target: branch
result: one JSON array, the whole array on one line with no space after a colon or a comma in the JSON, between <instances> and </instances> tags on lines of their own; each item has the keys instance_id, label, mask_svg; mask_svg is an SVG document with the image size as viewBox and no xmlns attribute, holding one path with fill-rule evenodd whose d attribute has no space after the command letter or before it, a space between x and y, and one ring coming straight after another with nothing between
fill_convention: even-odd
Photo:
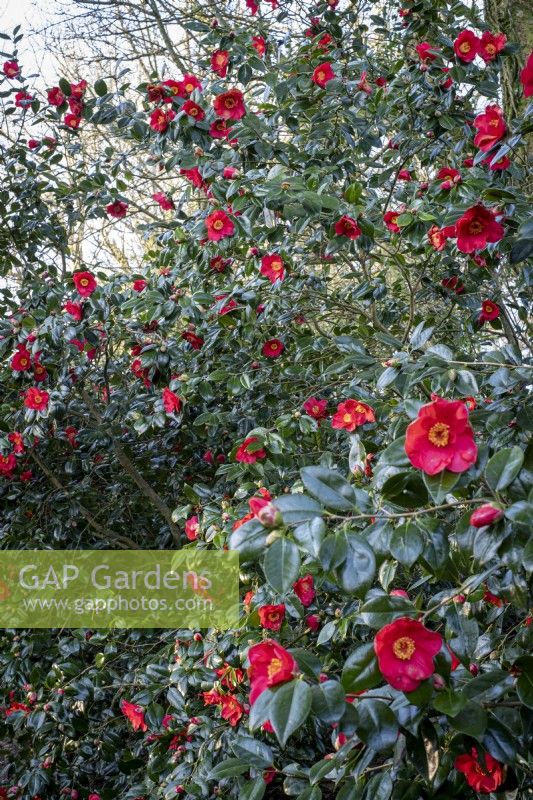
<instances>
[{"instance_id":1,"label":"branch","mask_svg":"<svg viewBox=\"0 0 533 800\"><path fill-rule=\"evenodd\" d=\"M170 530L175 543L179 543L180 535L179 530L172 520L172 511L163 500L148 483L140 473L137 468L127 455L121 444L114 439L108 431L106 431L111 439L113 448L119 462L143 494L157 510L168 524ZM99 425L104 425L104 421L102 416L86 391L82 389L81 394L92 416Z\"/></svg>"},{"instance_id":2,"label":"branch","mask_svg":"<svg viewBox=\"0 0 533 800\"><path fill-rule=\"evenodd\" d=\"M80 513L94 530L94 534L97 538L104 539L115 542L121 549L140 549L138 545L133 540L126 536L119 535L101 525L83 505L79 504ZM56 476L47 466L36 452L32 450L31 457L36 463L49 480L52 485L58 490L63 492L68 495L70 490L63 486Z\"/></svg>"}]
</instances>

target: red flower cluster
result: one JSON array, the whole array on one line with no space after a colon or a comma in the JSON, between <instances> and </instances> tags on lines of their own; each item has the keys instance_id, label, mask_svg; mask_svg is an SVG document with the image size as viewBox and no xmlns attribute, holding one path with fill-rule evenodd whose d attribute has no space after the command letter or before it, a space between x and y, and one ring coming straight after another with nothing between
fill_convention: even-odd
<instances>
[{"instance_id":1,"label":"red flower cluster","mask_svg":"<svg viewBox=\"0 0 533 800\"><path fill-rule=\"evenodd\" d=\"M79 83L70 85L70 94L68 101L70 112L65 115L64 120L64 124L71 129L77 129L81 123L81 119L84 107L83 100L88 81L82 80ZM51 90L53 99L57 101L61 99L59 92L63 94L60 89L55 87ZM65 98L64 94L62 103L55 102L54 105L61 105ZM49 95L49 101L51 102Z\"/></svg>"},{"instance_id":2,"label":"red flower cluster","mask_svg":"<svg viewBox=\"0 0 533 800\"><path fill-rule=\"evenodd\" d=\"M338 405L337 410L332 419L332 427L336 429L344 429L352 433L358 427L370 422L375 422L375 417L373 409L367 404L357 400L350 399Z\"/></svg>"},{"instance_id":3,"label":"red flower cluster","mask_svg":"<svg viewBox=\"0 0 533 800\"><path fill-rule=\"evenodd\" d=\"M434 475L446 469L452 472L459 473L468 470L477 460L477 447L474 441L474 433L468 421L468 411L463 401L451 401L435 396L433 401L421 407L417 419L410 423L407 428L405 443L405 451L412 465L430 475Z\"/></svg>"},{"instance_id":4,"label":"red flower cluster","mask_svg":"<svg viewBox=\"0 0 533 800\"><path fill-rule=\"evenodd\" d=\"M494 34L486 30L479 39L471 29L466 29L460 33L454 43L454 50L458 58L465 63L471 63L478 54L486 63L494 60L503 49L507 41L506 36L502 33Z\"/></svg>"}]
</instances>

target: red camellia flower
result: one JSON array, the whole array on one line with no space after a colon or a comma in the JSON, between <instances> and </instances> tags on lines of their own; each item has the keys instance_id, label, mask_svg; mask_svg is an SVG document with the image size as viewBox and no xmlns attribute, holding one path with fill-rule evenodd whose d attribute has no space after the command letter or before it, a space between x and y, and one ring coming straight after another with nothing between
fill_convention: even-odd
<instances>
[{"instance_id":1,"label":"red camellia flower","mask_svg":"<svg viewBox=\"0 0 533 800\"><path fill-rule=\"evenodd\" d=\"M8 476L16 467L16 458L14 454L10 454L8 455L0 455L0 475Z\"/></svg>"},{"instance_id":2,"label":"red camellia flower","mask_svg":"<svg viewBox=\"0 0 533 800\"><path fill-rule=\"evenodd\" d=\"M180 168L180 175L186 176L184 177L191 182L195 188L201 189L205 191L207 190L208 186L207 182L203 178L197 166L189 169Z\"/></svg>"},{"instance_id":3,"label":"red camellia flower","mask_svg":"<svg viewBox=\"0 0 533 800\"><path fill-rule=\"evenodd\" d=\"M320 627L321 621L319 616L315 614L311 614L305 617L305 623L309 629L313 632L317 632Z\"/></svg>"},{"instance_id":4,"label":"red camellia flower","mask_svg":"<svg viewBox=\"0 0 533 800\"><path fill-rule=\"evenodd\" d=\"M510 167L511 163L510 159L506 156L504 156L497 161L491 164L493 156L489 155L488 157L484 159L482 163L488 165L491 171L502 171L507 169Z\"/></svg>"},{"instance_id":5,"label":"red camellia flower","mask_svg":"<svg viewBox=\"0 0 533 800\"><path fill-rule=\"evenodd\" d=\"M75 130L80 126L81 122L81 118L77 115L73 113L67 113L64 118L64 124L68 127Z\"/></svg>"},{"instance_id":6,"label":"red camellia flower","mask_svg":"<svg viewBox=\"0 0 533 800\"><path fill-rule=\"evenodd\" d=\"M47 97L49 104L58 107L62 105L65 101L65 95L59 87L53 87L47 90Z\"/></svg>"},{"instance_id":7,"label":"red camellia flower","mask_svg":"<svg viewBox=\"0 0 533 800\"><path fill-rule=\"evenodd\" d=\"M28 93L24 91L20 91L15 94L15 106L26 110L33 100L33 96Z\"/></svg>"},{"instance_id":8,"label":"red camellia flower","mask_svg":"<svg viewBox=\"0 0 533 800\"><path fill-rule=\"evenodd\" d=\"M204 343L204 339L191 331L185 331L181 333L181 338L185 340L196 350L200 350Z\"/></svg>"},{"instance_id":9,"label":"red camellia flower","mask_svg":"<svg viewBox=\"0 0 533 800\"><path fill-rule=\"evenodd\" d=\"M209 134L212 138L217 139L226 139L230 136L231 129L227 127L227 122L223 119L218 119L210 125Z\"/></svg>"},{"instance_id":10,"label":"red camellia flower","mask_svg":"<svg viewBox=\"0 0 533 800\"><path fill-rule=\"evenodd\" d=\"M16 351L11 360L10 365L12 370L19 372L28 371L31 367L31 355L30 353L23 344L19 344Z\"/></svg>"},{"instance_id":11,"label":"red camellia flower","mask_svg":"<svg viewBox=\"0 0 533 800\"><path fill-rule=\"evenodd\" d=\"M96 290L97 284L95 277L88 271L73 273L73 281L78 292L82 297L88 297Z\"/></svg>"},{"instance_id":12,"label":"red camellia flower","mask_svg":"<svg viewBox=\"0 0 533 800\"><path fill-rule=\"evenodd\" d=\"M114 218L120 219L125 217L127 213L128 209L128 205L126 202L117 200L110 204L106 206L106 211L108 215Z\"/></svg>"},{"instance_id":13,"label":"red camellia flower","mask_svg":"<svg viewBox=\"0 0 533 800\"><path fill-rule=\"evenodd\" d=\"M181 82L181 86L183 90L187 94L191 94L195 89L202 90L202 86L200 80L195 76L191 74L185 74Z\"/></svg>"},{"instance_id":14,"label":"red camellia flower","mask_svg":"<svg viewBox=\"0 0 533 800\"><path fill-rule=\"evenodd\" d=\"M40 143L40 141L35 139L29 139L27 145L28 143L28 149L33 150L39 147Z\"/></svg>"},{"instance_id":15,"label":"red camellia flower","mask_svg":"<svg viewBox=\"0 0 533 800\"><path fill-rule=\"evenodd\" d=\"M398 218L402 212L396 211L388 211L384 214L383 219L387 228L394 233L400 233L401 230L397 223Z\"/></svg>"},{"instance_id":16,"label":"red camellia flower","mask_svg":"<svg viewBox=\"0 0 533 800\"><path fill-rule=\"evenodd\" d=\"M344 236L352 240L356 239L361 235L361 231L354 219L344 214L334 225L336 235L340 236Z\"/></svg>"},{"instance_id":17,"label":"red camellia flower","mask_svg":"<svg viewBox=\"0 0 533 800\"><path fill-rule=\"evenodd\" d=\"M486 152L505 135L507 129L502 110L497 104L493 104L486 107L485 112L476 117L473 124L478 131L474 138L474 143L482 152Z\"/></svg>"},{"instance_id":18,"label":"red camellia flower","mask_svg":"<svg viewBox=\"0 0 533 800\"><path fill-rule=\"evenodd\" d=\"M327 415L327 407L328 401L325 399L320 400L313 396L303 403L303 407L307 415L317 420L324 419Z\"/></svg>"},{"instance_id":19,"label":"red camellia flower","mask_svg":"<svg viewBox=\"0 0 533 800\"><path fill-rule=\"evenodd\" d=\"M231 119L238 120L242 118L246 113L243 94L238 89L232 89L217 96L213 102L213 107L217 116L225 120Z\"/></svg>"},{"instance_id":20,"label":"red camellia flower","mask_svg":"<svg viewBox=\"0 0 533 800\"><path fill-rule=\"evenodd\" d=\"M147 281L143 279L138 279L133 282L132 286L133 290L140 293L141 292L145 290L147 286Z\"/></svg>"},{"instance_id":21,"label":"red camellia flower","mask_svg":"<svg viewBox=\"0 0 533 800\"><path fill-rule=\"evenodd\" d=\"M208 239L212 241L218 241L227 237L233 236L235 229L234 224L225 212L221 210L216 210L205 219L205 225L207 229Z\"/></svg>"},{"instance_id":22,"label":"red camellia flower","mask_svg":"<svg viewBox=\"0 0 533 800\"><path fill-rule=\"evenodd\" d=\"M70 88L70 96L74 98L79 100L79 99L83 98L86 89L88 84L86 80L81 80L78 84L71 83Z\"/></svg>"},{"instance_id":23,"label":"red camellia flower","mask_svg":"<svg viewBox=\"0 0 533 800\"><path fill-rule=\"evenodd\" d=\"M278 605L268 605L259 607L258 611L260 624L263 628L275 631L278 631L282 626L285 616L285 604L280 604Z\"/></svg>"},{"instance_id":24,"label":"red camellia flower","mask_svg":"<svg viewBox=\"0 0 533 800\"><path fill-rule=\"evenodd\" d=\"M322 88L325 88L327 82L335 78L335 74L332 68L331 63L325 62L321 64L314 69L311 80L317 85Z\"/></svg>"},{"instance_id":25,"label":"red camellia flower","mask_svg":"<svg viewBox=\"0 0 533 800\"><path fill-rule=\"evenodd\" d=\"M422 406L418 413L417 419L410 423L407 428L405 443L405 451L412 465L430 475L434 475L446 469L452 472L459 473L468 470L477 459L477 447L474 441L474 432L468 421L468 411L463 401L450 401L433 395L433 401Z\"/></svg>"},{"instance_id":26,"label":"red camellia flower","mask_svg":"<svg viewBox=\"0 0 533 800\"><path fill-rule=\"evenodd\" d=\"M294 582L292 588L304 607L308 607L313 601L316 595L314 587L314 580L312 575L307 575Z\"/></svg>"},{"instance_id":27,"label":"red camellia flower","mask_svg":"<svg viewBox=\"0 0 533 800\"><path fill-rule=\"evenodd\" d=\"M367 79L367 71L363 71L359 80L357 84L357 88L367 94L372 94L372 87L369 83Z\"/></svg>"},{"instance_id":28,"label":"red camellia flower","mask_svg":"<svg viewBox=\"0 0 533 800\"><path fill-rule=\"evenodd\" d=\"M40 382L46 380L48 376L48 373L45 367L36 360L33 366L33 377L36 382Z\"/></svg>"},{"instance_id":29,"label":"red camellia flower","mask_svg":"<svg viewBox=\"0 0 533 800\"><path fill-rule=\"evenodd\" d=\"M437 225L432 225L428 232L428 238L433 248L437 251L441 251L444 249L447 239L446 235L444 233L443 229L440 229Z\"/></svg>"},{"instance_id":30,"label":"red camellia flower","mask_svg":"<svg viewBox=\"0 0 533 800\"><path fill-rule=\"evenodd\" d=\"M297 671L297 665L292 655L275 640L266 640L251 647L248 652L248 658L251 664L248 672L251 684L250 703L253 704L259 695L267 688L292 680Z\"/></svg>"},{"instance_id":31,"label":"red camellia flower","mask_svg":"<svg viewBox=\"0 0 533 800\"><path fill-rule=\"evenodd\" d=\"M433 659L442 647L442 639L441 635L428 629L419 621L406 617L402 617L383 627L375 636L374 645L380 671L387 682L396 689L406 692L414 691L422 681L430 677L434 671Z\"/></svg>"},{"instance_id":32,"label":"red camellia flower","mask_svg":"<svg viewBox=\"0 0 533 800\"><path fill-rule=\"evenodd\" d=\"M469 29L466 29L460 33L454 43L454 50L458 58L462 61L468 63L474 60L479 51L480 41L474 32Z\"/></svg>"},{"instance_id":33,"label":"red camellia flower","mask_svg":"<svg viewBox=\"0 0 533 800\"><path fill-rule=\"evenodd\" d=\"M29 409L39 411L47 407L49 400L49 395L46 391L38 389L37 387L31 387L26 390L24 397L24 405Z\"/></svg>"},{"instance_id":34,"label":"red camellia flower","mask_svg":"<svg viewBox=\"0 0 533 800\"><path fill-rule=\"evenodd\" d=\"M460 251L464 253L471 253L477 250L484 249L489 242L494 243L500 241L506 233L502 225L496 221L494 212L479 204L468 209L456 223L455 228L457 239L457 246Z\"/></svg>"},{"instance_id":35,"label":"red camellia flower","mask_svg":"<svg viewBox=\"0 0 533 800\"><path fill-rule=\"evenodd\" d=\"M205 117L205 112L198 104L191 100L187 100L183 105L181 110L189 116L193 118L198 121L202 121Z\"/></svg>"},{"instance_id":36,"label":"red camellia flower","mask_svg":"<svg viewBox=\"0 0 533 800\"><path fill-rule=\"evenodd\" d=\"M284 264L282 258L277 254L263 256L261 263L260 273L269 279L273 285L277 280L282 281L285 275Z\"/></svg>"},{"instance_id":37,"label":"red camellia flower","mask_svg":"<svg viewBox=\"0 0 533 800\"><path fill-rule=\"evenodd\" d=\"M68 300L63 309L77 321L81 321L83 314L83 305L80 303L76 303Z\"/></svg>"},{"instance_id":38,"label":"red camellia flower","mask_svg":"<svg viewBox=\"0 0 533 800\"><path fill-rule=\"evenodd\" d=\"M422 42L415 47L416 51L418 54L422 62L431 61L435 60L439 54L439 50L427 42Z\"/></svg>"},{"instance_id":39,"label":"red camellia flower","mask_svg":"<svg viewBox=\"0 0 533 800\"><path fill-rule=\"evenodd\" d=\"M411 182L413 179L411 173L406 169L401 169L398 173L398 179L407 182Z\"/></svg>"},{"instance_id":40,"label":"red camellia flower","mask_svg":"<svg viewBox=\"0 0 533 800\"><path fill-rule=\"evenodd\" d=\"M375 422L375 417L373 409L367 404L357 400L350 399L339 404L337 410L332 419L332 427L336 429L344 429L352 433L357 427L369 422Z\"/></svg>"},{"instance_id":41,"label":"red camellia flower","mask_svg":"<svg viewBox=\"0 0 533 800\"><path fill-rule=\"evenodd\" d=\"M265 39L261 36L252 36L252 45L258 54L259 58L263 58L265 54L267 46Z\"/></svg>"},{"instance_id":42,"label":"red camellia flower","mask_svg":"<svg viewBox=\"0 0 533 800\"><path fill-rule=\"evenodd\" d=\"M481 506L472 513L469 521L471 526L478 528L488 526L499 520L503 517L503 510L489 503Z\"/></svg>"},{"instance_id":43,"label":"red camellia flower","mask_svg":"<svg viewBox=\"0 0 533 800\"><path fill-rule=\"evenodd\" d=\"M11 79L18 76L20 72L20 68L17 62L13 60L14 61L8 61L4 62L3 67L3 72L5 76Z\"/></svg>"},{"instance_id":44,"label":"red camellia flower","mask_svg":"<svg viewBox=\"0 0 533 800\"><path fill-rule=\"evenodd\" d=\"M260 447L255 447L255 449L249 449L258 442L258 437L248 437L238 448L235 455L236 461L243 463L254 463L258 460L262 460L266 458L267 454L265 449Z\"/></svg>"},{"instance_id":45,"label":"red camellia flower","mask_svg":"<svg viewBox=\"0 0 533 800\"><path fill-rule=\"evenodd\" d=\"M464 774L466 780L469 785L475 792L488 794L497 790L499 786L503 783L505 771L504 765L499 762L486 752L483 757L484 764L481 762L476 748L472 748L469 754L464 754L459 756L455 759L454 766L456 770Z\"/></svg>"},{"instance_id":46,"label":"red camellia flower","mask_svg":"<svg viewBox=\"0 0 533 800\"><path fill-rule=\"evenodd\" d=\"M232 727L236 726L244 714L244 708L237 698L231 695L221 695L221 717L229 722Z\"/></svg>"},{"instance_id":47,"label":"red camellia flower","mask_svg":"<svg viewBox=\"0 0 533 800\"><path fill-rule=\"evenodd\" d=\"M500 309L497 304L490 300L484 300L482 303L482 308L479 316L479 320L482 324L487 321L492 321L500 316Z\"/></svg>"},{"instance_id":48,"label":"red camellia flower","mask_svg":"<svg viewBox=\"0 0 533 800\"><path fill-rule=\"evenodd\" d=\"M8 435L8 439L10 443L12 443L13 447L13 451L15 454L19 454L23 453L25 449L24 446L23 437L21 433L17 432L13 432Z\"/></svg>"},{"instance_id":49,"label":"red camellia flower","mask_svg":"<svg viewBox=\"0 0 533 800\"><path fill-rule=\"evenodd\" d=\"M271 358L275 358L279 357L285 348L284 344L278 339L271 339L264 343L262 350L262 354L266 357Z\"/></svg>"},{"instance_id":50,"label":"red camellia flower","mask_svg":"<svg viewBox=\"0 0 533 800\"><path fill-rule=\"evenodd\" d=\"M219 273L223 273L232 262L232 259L225 259L221 256L216 256L211 258L209 264L210 269Z\"/></svg>"},{"instance_id":51,"label":"red camellia flower","mask_svg":"<svg viewBox=\"0 0 533 800\"><path fill-rule=\"evenodd\" d=\"M533 95L533 50L529 55L526 63L524 67L520 73L520 80L522 84L525 97L529 97Z\"/></svg>"},{"instance_id":52,"label":"red camellia flower","mask_svg":"<svg viewBox=\"0 0 533 800\"><path fill-rule=\"evenodd\" d=\"M174 203L172 199L168 197L165 193L161 192L157 192L152 195L152 199L158 203L162 209L166 211L174 209Z\"/></svg>"},{"instance_id":53,"label":"red camellia flower","mask_svg":"<svg viewBox=\"0 0 533 800\"><path fill-rule=\"evenodd\" d=\"M455 276L450 276L441 280L441 284L444 288L454 292L458 295L464 293L465 289L464 286L457 276L453 275Z\"/></svg>"},{"instance_id":54,"label":"red camellia flower","mask_svg":"<svg viewBox=\"0 0 533 800\"><path fill-rule=\"evenodd\" d=\"M456 169L449 167L442 167L437 174L437 178L442 181L440 188L444 190L449 190L454 186L461 182L461 177L460 173Z\"/></svg>"},{"instance_id":55,"label":"red camellia flower","mask_svg":"<svg viewBox=\"0 0 533 800\"><path fill-rule=\"evenodd\" d=\"M229 60L229 52L225 50L219 50L214 51L211 57L211 68L218 76L223 78L226 77Z\"/></svg>"},{"instance_id":56,"label":"red camellia flower","mask_svg":"<svg viewBox=\"0 0 533 800\"><path fill-rule=\"evenodd\" d=\"M167 413L179 413L181 409L182 405L182 401L180 397L167 387L165 387L162 392L162 396L163 404L164 408Z\"/></svg>"},{"instance_id":57,"label":"red camellia flower","mask_svg":"<svg viewBox=\"0 0 533 800\"><path fill-rule=\"evenodd\" d=\"M188 519L185 523L185 533L187 538L191 541L196 541L200 527L199 523L198 516L194 515Z\"/></svg>"},{"instance_id":58,"label":"red camellia flower","mask_svg":"<svg viewBox=\"0 0 533 800\"><path fill-rule=\"evenodd\" d=\"M267 492L269 499L262 497L253 497L248 500L251 514L259 520L264 527L272 528L281 523L282 522L282 518L278 508L271 502L270 496Z\"/></svg>"},{"instance_id":59,"label":"red camellia flower","mask_svg":"<svg viewBox=\"0 0 533 800\"><path fill-rule=\"evenodd\" d=\"M482 35L481 39L479 42L479 54L485 62L489 62L495 59L505 46L507 41L506 35L502 33L494 34L485 30Z\"/></svg>"},{"instance_id":60,"label":"red camellia flower","mask_svg":"<svg viewBox=\"0 0 533 800\"><path fill-rule=\"evenodd\" d=\"M135 704L123 699L121 702L120 707L122 712L127 718L135 731L139 730L144 731L148 731L148 726L145 721L144 715L144 711L141 706Z\"/></svg>"},{"instance_id":61,"label":"red camellia flower","mask_svg":"<svg viewBox=\"0 0 533 800\"><path fill-rule=\"evenodd\" d=\"M166 111L161 108L158 108L153 111L150 116L150 127L155 131L159 133L164 133L167 129L170 123L175 117L175 112L171 109Z\"/></svg>"}]
</instances>

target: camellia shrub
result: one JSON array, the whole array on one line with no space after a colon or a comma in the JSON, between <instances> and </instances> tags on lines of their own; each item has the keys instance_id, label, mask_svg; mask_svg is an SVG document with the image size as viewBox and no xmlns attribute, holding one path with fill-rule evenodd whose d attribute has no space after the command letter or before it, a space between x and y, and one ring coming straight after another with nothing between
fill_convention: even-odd
<instances>
[{"instance_id":1,"label":"camellia shrub","mask_svg":"<svg viewBox=\"0 0 533 800\"><path fill-rule=\"evenodd\" d=\"M242 613L236 630L4 630L1 636L0 797L87 800L175 798L398 800L487 796L523 800L533 792L533 559L529 388L533 370L527 328L533 230L527 193L533 55L521 53L522 116L510 117L500 103L500 67L518 48L499 31L487 29L476 8L446 0L411 0L383 11L330 0L305 10L247 3L230 27L200 14L189 22L199 53L188 75L159 75L137 87L104 75L93 84L76 74L44 88L27 77L15 51L21 34L5 38L1 93L7 136L2 139L0 381L0 532L4 549L231 549L240 552ZM90 237L99 230L141 237L125 269ZM82 229L86 247L74 246Z\"/></svg>"}]
</instances>

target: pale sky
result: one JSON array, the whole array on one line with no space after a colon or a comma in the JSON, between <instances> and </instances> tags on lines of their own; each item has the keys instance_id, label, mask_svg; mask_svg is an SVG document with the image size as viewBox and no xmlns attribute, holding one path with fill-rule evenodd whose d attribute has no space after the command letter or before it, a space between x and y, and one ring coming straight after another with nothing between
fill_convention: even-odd
<instances>
[{"instance_id":1,"label":"pale sky","mask_svg":"<svg viewBox=\"0 0 533 800\"><path fill-rule=\"evenodd\" d=\"M32 36L30 32L32 28L38 29L53 17L54 11L59 10L59 3L55 0L0 0L0 30L11 35L14 27L21 25L20 33L25 34L24 39L18 43L19 53L18 60L24 67L25 74L37 72L46 78L47 74L52 77L56 71L53 54L44 51L40 37ZM8 42L3 42L5 48Z\"/></svg>"}]
</instances>

